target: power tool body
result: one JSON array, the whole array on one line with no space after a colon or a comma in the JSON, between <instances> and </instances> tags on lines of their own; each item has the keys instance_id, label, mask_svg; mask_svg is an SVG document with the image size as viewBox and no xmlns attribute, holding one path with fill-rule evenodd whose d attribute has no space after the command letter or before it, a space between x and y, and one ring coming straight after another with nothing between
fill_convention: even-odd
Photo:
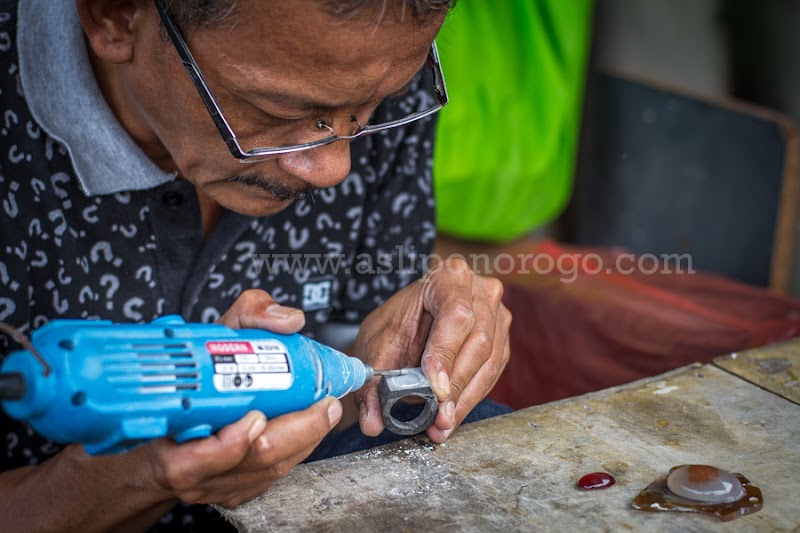
<instances>
[{"instance_id":1,"label":"power tool body","mask_svg":"<svg viewBox=\"0 0 800 533\"><path fill-rule=\"evenodd\" d=\"M4 394L3 408L13 418L26 421L39 433L59 443L82 443L90 454L122 452L153 438L172 437L178 442L206 437L255 408L270 418L306 408L327 395L341 397L360 388L376 374L369 365L301 335L283 335L260 330L244 329L236 330L217 324L187 324L180 316L165 316L149 324L116 324L109 321L54 320L33 333L29 350L16 351L6 358L1 368L6 385L16 382L17 398Z\"/></svg>"}]
</instances>

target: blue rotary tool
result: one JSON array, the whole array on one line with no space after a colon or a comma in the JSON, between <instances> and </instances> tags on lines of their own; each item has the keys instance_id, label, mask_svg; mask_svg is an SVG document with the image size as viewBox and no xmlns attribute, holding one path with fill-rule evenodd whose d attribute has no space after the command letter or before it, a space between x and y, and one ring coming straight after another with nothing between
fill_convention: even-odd
<instances>
[{"instance_id":1,"label":"blue rotary tool","mask_svg":"<svg viewBox=\"0 0 800 533\"><path fill-rule=\"evenodd\" d=\"M269 418L307 408L327 395L341 397L360 388L378 375L403 375L407 370L375 371L363 362L301 335L283 335L255 329L231 329L223 325L186 323L180 316L166 316L147 324L116 324L109 321L54 320L34 332L30 341L7 327L1 330L19 341L25 349L11 353L2 364L0 379L0 400L9 417L27 422L39 434L60 443L82 443L89 454L119 453L154 438L173 437L177 443L208 436L252 410L259 410Z\"/></svg>"}]
</instances>

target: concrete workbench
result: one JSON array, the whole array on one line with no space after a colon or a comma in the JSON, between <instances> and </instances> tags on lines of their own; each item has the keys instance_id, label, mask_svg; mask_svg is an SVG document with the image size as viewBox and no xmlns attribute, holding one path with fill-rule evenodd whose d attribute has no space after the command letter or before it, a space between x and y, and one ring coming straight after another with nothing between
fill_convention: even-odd
<instances>
[{"instance_id":1,"label":"concrete workbench","mask_svg":"<svg viewBox=\"0 0 800 533\"><path fill-rule=\"evenodd\" d=\"M695 365L627 385L527 409L460 428L445 445L434 445L421 436L361 453L299 466L262 496L223 514L242 531L327 531L352 533L382 531L588 531L648 530L669 531L796 531L800 526L800 414L795 371L800 371L800 340L721 358L711 365ZM764 507L757 513L724 524L714 517L684 513L647 513L631 509L630 503L640 490L674 466L689 463L709 464L742 474L763 491ZM582 491L575 484L583 474L601 470L616 476L617 484L604 490Z\"/></svg>"}]
</instances>

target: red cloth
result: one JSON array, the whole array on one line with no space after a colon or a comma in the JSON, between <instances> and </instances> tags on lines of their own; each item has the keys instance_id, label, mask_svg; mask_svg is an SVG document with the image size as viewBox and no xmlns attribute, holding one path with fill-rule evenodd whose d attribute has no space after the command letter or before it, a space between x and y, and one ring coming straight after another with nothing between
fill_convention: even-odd
<instances>
[{"instance_id":1,"label":"red cloth","mask_svg":"<svg viewBox=\"0 0 800 533\"><path fill-rule=\"evenodd\" d=\"M649 275L639 271L624 275L614 264L624 251L561 246L548 240L514 252L548 256L568 273L556 271L541 273L550 264L547 256L538 260L539 273L502 276L505 286L504 302L513 314L510 343L512 356L507 368L489 397L517 409L626 383L695 362L707 362L720 355L785 340L800 334L800 300L705 273L658 273ZM522 267L534 270L531 258L517 262L516 272ZM626 254L621 269L625 272L636 261Z\"/></svg>"}]
</instances>

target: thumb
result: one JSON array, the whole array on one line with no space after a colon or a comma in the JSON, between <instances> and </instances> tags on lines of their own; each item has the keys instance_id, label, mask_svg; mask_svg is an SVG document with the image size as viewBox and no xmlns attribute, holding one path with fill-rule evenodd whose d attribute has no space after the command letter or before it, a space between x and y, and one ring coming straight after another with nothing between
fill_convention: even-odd
<instances>
[{"instance_id":1,"label":"thumb","mask_svg":"<svg viewBox=\"0 0 800 533\"><path fill-rule=\"evenodd\" d=\"M266 330L284 334L297 333L305 324L305 316L301 309L279 305L266 291L255 289L244 291L230 308L217 322L234 329L249 328Z\"/></svg>"},{"instance_id":2,"label":"thumb","mask_svg":"<svg viewBox=\"0 0 800 533\"><path fill-rule=\"evenodd\" d=\"M379 401L377 380L366 385L354 393L354 400L359 410L359 423L361 430L364 435L374 437L380 435L384 429L384 425Z\"/></svg>"}]
</instances>

